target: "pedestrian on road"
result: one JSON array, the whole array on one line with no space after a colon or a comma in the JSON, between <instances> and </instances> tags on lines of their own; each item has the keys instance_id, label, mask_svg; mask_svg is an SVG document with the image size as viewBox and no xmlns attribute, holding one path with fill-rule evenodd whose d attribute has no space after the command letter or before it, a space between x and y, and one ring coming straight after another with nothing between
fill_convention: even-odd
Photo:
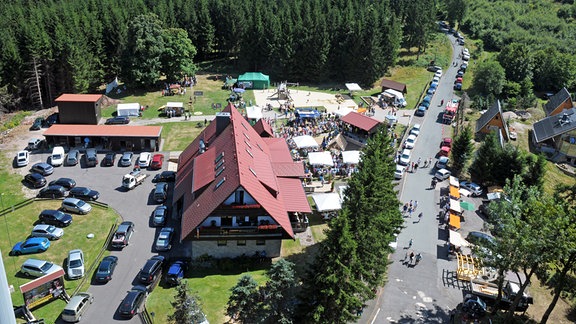
<instances>
[{"instance_id":1,"label":"pedestrian on road","mask_svg":"<svg viewBox=\"0 0 576 324\"><path fill-rule=\"evenodd\" d=\"M431 166L432 160L431 156L428 160L428 165Z\"/></svg>"},{"instance_id":2,"label":"pedestrian on road","mask_svg":"<svg viewBox=\"0 0 576 324\"><path fill-rule=\"evenodd\" d=\"M413 239L410 239L409 243L408 248L411 248L413 244Z\"/></svg>"},{"instance_id":3,"label":"pedestrian on road","mask_svg":"<svg viewBox=\"0 0 576 324\"><path fill-rule=\"evenodd\" d=\"M417 222L420 222L421 218L422 220L423 215L422 211L420 214L419 212L418 218L419 216L419 221Z\"/></svg>"},{"instance_id":4,"label":"pedestrian on road","mask_svg":"<svg viewBox=\"0 0 576 324\"><path fill-rule=\"evenodd\" d=\"M410 262L409 264L411 265L413 263L415 255L413 251L411 251L409 256L410 258Z\"/></svg>"},{"instance_id":5,"label":"pedestrian on road","mask_svg":"<svg viewBox=\"0 0 576 324\"><path fill-rule=\"evenodd\" d=\"M419 166L421 162L421 157L419 157L417 161L417 165Z\"/></svg>"},{"instance_id":6,"label":"pedestrian on road","mask_svg":"<svg viewBox=\"0 0 576 324\"><path fill-rule=\"evenodd\" d=\"M412 172L416 172L418 167L418 164L415 164L414 167L414 171Z\"/></svg>"},{"instance_id":7,"label":"pedestrian on road","mask_svg":"<svg viewBox=\"0 0 576 324\"><path fill-rule=\"evenodd\" d=\"M408 203L406 203L403 207L403 215L405 215L407 213L408 209Z\"/></svg>"},{"instance_id":8,"label":"pedestrian on road","mask_svg":"<svg viewBox=\"0 0 576 324\"><path fill-rule=\"evenodd\" d=\"M413 204L413 200L410 200L409 203L409 208L412 209Z\"/></svg>"},{"instance_id":9,"label":"pedestrian on road","mask_svg":"<svg viewBox=\"0 0 576 324\"><path fill-rule=\"evenodd\" d=\"M418 201L416 200L415 200L413 206L413 208L415 211L418 205Z\"/></svg>"},{"instance_id":10,"label":"pedestrian on road","mask_svg":"<svg viewBox=\"0 0 576 324\"><path fill-rule=\"evenodd\" d=\"M417 253L419 254L416 254L415 258L415 262L416 266L422 259L422 257L421 253Z\"/></svg>"},{"instance_id":11,"label":"pedestrian on road","mask_svg":"<svg viewBox=\"0 0 576 324\"><path fill-rule=\"evenodd\" d=\"M428 162L426 159L424 162L424 166L422 167L426 168L428 166Z\"/></svg>"},{"instance_id":12,"label":"pedestrian on road","mask_svg":"<svg viewBox=\"0 0 576 324\"><path fill-rule=\"evenodd\" d=\"M441 107L444 103L444 99L442 99L441 102Z\"/></svg>"}]
</instances>

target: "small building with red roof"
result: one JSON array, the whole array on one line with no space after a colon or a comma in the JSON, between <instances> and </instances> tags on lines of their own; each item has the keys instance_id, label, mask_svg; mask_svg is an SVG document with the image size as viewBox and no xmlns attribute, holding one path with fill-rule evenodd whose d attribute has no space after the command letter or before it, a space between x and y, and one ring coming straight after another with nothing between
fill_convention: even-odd
<instances>
[{"instance_id":1,"label":"small building with red roof","mask_svg":"<svg viewBox=\"0 0 576 324\"><path fill-rule=\"evenodd\" d=\"M59 117L60 123L65 124L87 124L98 125L101 115L101 107L104 96L100 94L63 94L55 100L58 107Z\"/></svg>"},{"instance_id":2,"label":"small building with red roof","mask_svg":"<svg viewBox=\"0 0 576 324\"><path fill-rule=\"evenodd\" d=\"M355 112L351 112L341 118L343 126L343 134L347 141L360 147L364 146L366 144L366 140L376 132L381 123L381 122L375 119L365 115Z\"/></svg>"},{"instance_id":3,"label":"small building with red roof","mask_svg":"<svg viewBox=\"0 0 576 324\"><path fill-rule=\"evenodd\" d=\"M241 255L253 255L256 251L263 252L269 257L279 257L283 239L294 239L294 233L306 229L308 221L305 215L311 212L302 183L304 168L302 162L293 162L285 139L264 137L243 117L233 105L229 104L200 134L182 153L179 158L173 197L174 207L181 220L180 241L190 241L191 247L190 255L195 258L205 254L217 257L233 257Z\"/></svg>"}]
</instances>

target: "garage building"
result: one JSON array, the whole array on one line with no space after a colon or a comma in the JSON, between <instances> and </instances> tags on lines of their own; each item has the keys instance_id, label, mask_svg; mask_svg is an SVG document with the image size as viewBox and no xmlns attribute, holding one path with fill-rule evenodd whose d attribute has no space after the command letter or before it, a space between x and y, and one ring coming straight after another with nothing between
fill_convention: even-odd
<instances>
[{"instance_id":1,"label":"garage building","mask_svg":"<svg viewBox=\"0 0 576 324\"><path fill-rule=\"evenodd\" d=\"M55 100L58 107L60 124L85 124L98 125L101 115L101 107L104 96L100 94L63 94Z\"/></svg>"}]
</instances>

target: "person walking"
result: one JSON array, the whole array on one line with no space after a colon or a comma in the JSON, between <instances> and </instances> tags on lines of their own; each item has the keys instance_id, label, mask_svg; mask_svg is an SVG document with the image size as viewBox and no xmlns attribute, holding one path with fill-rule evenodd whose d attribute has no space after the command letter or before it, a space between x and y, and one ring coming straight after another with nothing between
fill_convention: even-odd
<instances>
[{"instance_id":1,"label":"person walking","mask_svg":"<svg viewBox=\"0 0 576 324\"><path fill-rule=\"evenodd\" d=\"M418 205L418 201L416 200L415 199L413 206L413 210L415 211Z\"/></svg>"},{"instance_id":2,"label":"person walking","mask_svg":"<svg viewBox=\"0 0 576 324\"><path fill-rule=\"evenodd\" d=\"M422 257L421 253L417 253L419 254L416 254L415 258L415 262L416 266L422 259Z\"/></svg>"},{"instance_id":3,"label":"person walking","mask_svg":"<svg viewBox=\"0 0 576 324\"><path fill-rule=\"evenodd\" d=\"M421 162L422 158L421 160L421 157L419 157L416 164L419 166Z\"/></svg>"},{"instance_id":4,"label":"person walking","mask_svg":"<svg viewBox=\"0 0 576 324\"><path fill-rule=\"evenodd\" d=\"M413 239L410 239L409 243L408 248L411 248L413 244Z\"/></svg>"},{"instance_id":5,"label":"person walking","mask_svg":"<svg viewBox=\"0 0 576 324\"><path fill-rule=\"evenodd\" d=\"M412 265L414 260L415 255L413 251L411 251L409 256L410 260L409 265Z\"/></svg>"},{"instance_id":6,"label":"person walking","mask_svg":"<svg viewBox=\"0 0 576 324\"><path fill-rule=\"evenodd\" d=\"M421 214L420 212L418 216L419 218L418 222L420 222L423 216L423 215L422 211Z\"/></svg>"}]
</instances>

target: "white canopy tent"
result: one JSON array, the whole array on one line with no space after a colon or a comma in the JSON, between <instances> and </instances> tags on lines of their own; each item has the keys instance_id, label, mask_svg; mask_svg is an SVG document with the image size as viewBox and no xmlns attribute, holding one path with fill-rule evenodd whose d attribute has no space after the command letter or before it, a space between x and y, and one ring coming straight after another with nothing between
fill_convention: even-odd
<instances>
[{"instance_id":1,"label":"white canopy tent","mask_svg":"<svg viewBox=\"0 0 576 324\"><path fill-rule=\"evenodd\" d=\"M246 107L246 112L248 120L249 119L253 119L258 120L262 118L263 118L262 108L257 106L252 106L250 107Z\"/></svg>"},{"instance_id":2,"label":"white canopy tent","mask_svg":"<svg viewBox=\"0 0 576 324\"><path fill-rule=\"evenodd\" d=\"M139 116L140 107L140 103L126 103L124 104L118 104L117 107L117 116Z\"/></svg>"},{"instance_id":3,"label":"white canopy tent","mask_svg":"<svg viewBox=\"0 0 576 324\"><path fill-rule=\"evenodd\" d=\"M360 155L360 151L354 150L350 150L352 151L342 151L342 153L343 163L348 164L357 164L359 163L361 159Z\"/></svg>"},{"instance_id":4,"label":"white canopy tent","mask_svg":"<svg viewBox=\"0 0 576 324\"><path fill-rule=\"evenodd\" d=\"M322 194L317 194L311 195L314 201L319 212L332 211L340 210L342 208L341 206L340 197L338 193L324 193Z\"/></svg>"},{"instance_id":5,"label":"white canopy tent","mask_svg":"<svg viewBox=\"0 0 576 324\"><path fill-rule=\"evenodd\" d=\"M363 89L356 83L346 83L345 85L348 90L351 91L360 91Z\"/></svg>"},{"instance_id":6,"label":"white canopy tent","mask_svg":"<svg viewBox=\"0 0 576 324\"><path fill-rule=\"evenodd\" d=\"M450 243L456 246L465 247L469 246L471 244L463 238L460 233L457 232L452 230L449 230L449 237Z\"/></svg>"},{"instance_id":7,"label":"white canopy tent","mask_svg":"<svg viewBox=\"0 0 576 324\"><path fill-rule=\"evenodd\" d=\"M311 136L307 135L302 135L304 136L299 136L292 138L295 143L297 148L301 149L302 148L316 148L319 146L315 139Z\"/></svg>"},{"instance_id":8,"label":"white canopy tent","mask_svg":"<svg viewBox=\"0 0 576 324\"><path fill-rule=\"evenodd\" d=\"M167 102L166 107L169 108L183 108L184 103L182 102Z\"/></svg>"},{"instance_id":9,"label":"white canopy tent","mask_svg":"<svg viewBox=\"0 0 576 324\"><path fill-rule=\"evenodd\" d=\"M343 117L350 113L350 112L355 111L351 108L347 107L340 107L340 108L334 111L334 115L335 114L338 116Z\"/></svg>"},{"instance_id":10,"label":"white canopy tent","mask_svg":"<svg viewBox=\"0 0 576 324\"><path fill-rule=\"evenodd\" d=\"M333 166L334 164L330 152L325 151L323 152L314 152L308 153L308 157L310 165L314 165Z\"/></svg>"}]
</instances>

